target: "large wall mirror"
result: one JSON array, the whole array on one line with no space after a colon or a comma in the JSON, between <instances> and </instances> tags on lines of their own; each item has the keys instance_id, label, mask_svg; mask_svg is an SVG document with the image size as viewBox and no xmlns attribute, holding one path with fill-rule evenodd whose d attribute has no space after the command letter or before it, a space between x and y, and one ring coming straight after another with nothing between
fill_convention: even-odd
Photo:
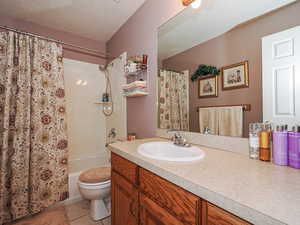
<instances>
[{"instance_id":1,"label":"large wall mirror","mask_svg":"<svg viewBox=\"0 0 300 225\"><path fill-rule=\"evenodd\" d=\"M300 2L293 0L253 0L249 1L231 0L222 1L212 0L202 0L201 8L195 9L188 7L159 28L158 61L159 67L157 83L158 87L158 128L180 130L217 135L239 137L247 137L249 123L268 121L275 123L286 123L291 126L300 121L300 7Z\"/></svg>"}]
</instances>

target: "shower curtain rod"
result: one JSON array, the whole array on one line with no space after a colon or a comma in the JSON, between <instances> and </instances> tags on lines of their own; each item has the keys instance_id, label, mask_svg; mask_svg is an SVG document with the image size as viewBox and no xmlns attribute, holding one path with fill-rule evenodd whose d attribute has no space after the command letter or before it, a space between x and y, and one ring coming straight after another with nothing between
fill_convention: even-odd
<instances>
[{"instance_id":1,"label":"shower curtain rod","mask_svg":"<svg viewBox=\"0 0 300 225\"><path fill-rule=\"evenodd\" d=\"M97 51L92 49L65 42L58 40L53 39L45 37L35 33L22 31L12 27L0 25L0 28L5 30L12 31L13 31L17 33L28 35L33 37L37 37L44 40L50 41L64 45L63 47L64 49L79 53L83 53L91 56L98 57L104 59L108 59L109 54L100 52ZM68 46L70 47L65 47ZM73 49L76 48L78 49Z\"/></svg>"}]
</instances>

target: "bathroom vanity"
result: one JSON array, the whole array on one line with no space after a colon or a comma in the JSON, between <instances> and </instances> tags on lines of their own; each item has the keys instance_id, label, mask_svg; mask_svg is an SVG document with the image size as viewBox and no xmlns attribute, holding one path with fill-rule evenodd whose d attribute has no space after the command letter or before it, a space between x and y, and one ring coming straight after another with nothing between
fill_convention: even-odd
<instances>
[{"instance_id":1,"label":"bathroom vanity","mask_svg":"<svg viewBox=\"0 0 300 225\"><path fill-rule=\"evenodd\" d=\"M206 157L201 160L187 163L169 162L150 159L138 154L137 148L140 144L151 141L167 141L163 139L148 139L133 142L115 143L110 146L112 153L112 225L119 225L207 225L235 225L258 224L266 225L285 224L300 224L299 218L300 212L300 200L291 196L300 196L300 181L300 174L299 170L278 166L249 159L244 155L203 147L199 147L206 152ZM278 174L285 179L277 178Z\"/></svg>"},{"instance_id":2,"label":"bathroom vanity","mask_svg":"<svg viewBox=\"0 0 300 225\"><path fill-rule=\"evenodd\" d=\"M113 153L112 158L112 224L117 225L136 225L140 224L145 225L166 225L171 224L176 225L191 224L189 225L208 224L228 224L245 225L249 223L223 210L183 189L160 177Z\"/></svg>"}]
</instances>

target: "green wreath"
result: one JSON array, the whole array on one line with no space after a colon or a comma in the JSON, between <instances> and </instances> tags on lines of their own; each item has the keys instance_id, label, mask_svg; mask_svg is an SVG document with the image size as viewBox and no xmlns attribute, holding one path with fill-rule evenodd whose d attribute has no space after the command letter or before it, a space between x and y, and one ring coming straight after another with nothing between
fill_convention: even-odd
<instances>
[{"instance_id":1,"label":"green wreath","mask_svg":"<svg viewBox=\"0 0 300 225\"><path fill-rule=\"evenodd\" d=\"M209 66L201 64L193 75L192 75L191 79L193 82L199 78L208 76L209 75L214 75L216 76L220 74L220 70L218 69L214 66Z\"/></svg>"}]
</instances>

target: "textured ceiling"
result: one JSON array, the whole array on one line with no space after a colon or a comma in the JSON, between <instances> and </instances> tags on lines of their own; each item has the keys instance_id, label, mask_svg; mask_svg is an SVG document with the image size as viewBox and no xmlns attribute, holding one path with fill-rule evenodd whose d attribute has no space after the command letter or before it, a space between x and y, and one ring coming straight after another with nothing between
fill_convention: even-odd
<instances>
[{"instance_id":1,"label":"textured ceiling","mask_svg":"<svg viewBox=\"0 0 300 225\"><path fill-rule=\"evenodd\" d=\"M202 0L202 4L201 8L195 10L190 7L188 7L168 22L160 27L159 32L159 60L163 60L187 50L204 42L223 34L238 25L260 16L291 3L297 0Z\"/></svg>"},{"instance_id":2,"label":"textured ceiling","mask_svg":"<svg viewBox=\"0 0 300 225\"><path fill-rule=\"evenodd\" d=\"M68 32L91 39L105 42L109 40L112 36L146 0L63 0L0 0L0 14L8 15L10 17L34 23L51 28Z\"/></svg>"}]
</instances>

